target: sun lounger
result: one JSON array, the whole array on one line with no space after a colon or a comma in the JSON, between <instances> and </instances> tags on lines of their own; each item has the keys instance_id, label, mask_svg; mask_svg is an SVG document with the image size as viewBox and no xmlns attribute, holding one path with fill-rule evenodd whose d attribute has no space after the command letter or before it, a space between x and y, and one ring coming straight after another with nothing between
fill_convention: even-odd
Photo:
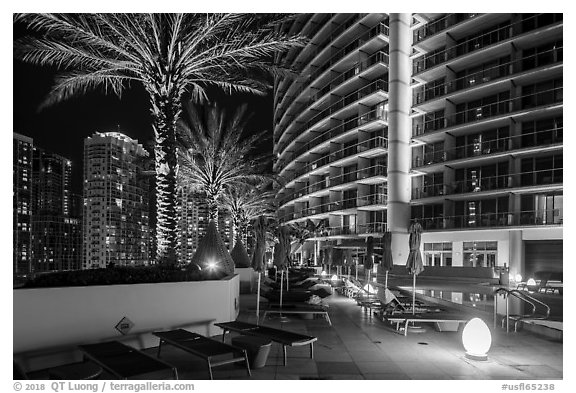
<instances>
[{"instance_id":1,"label":"sun lounger","mask_svg":"<svg viewBox=\"0 0 576 393\"><path fill-rule=\"evenodd\" d=\"M289 346L296 347L294 346L310 345L310 358L313 358L313 343L317 341L317 337L314 337L292 332L239 321L230 321L232 322L219 323L215 323L215 325L223 329L222 340L223 342L227 331L236 332L245 335L264 337L283 345L283 364L286 365L287 359L286 347Z\"/></svg>"},{"instance_id":2,"label":"sun lounger","mask_svg":"<svg viewBox=\"0 0 576 393\"><path fill-rule=\"evenodd\" d=\"M143 379L147 380L158 379L175 379L179 379L176 368L164 362L134 348L121 343L117 341L109 341L100 343L84 345L80 345L79 348L84 354L88 358L118 379Z\"/></svg>"},{"instance_id":3,"label":"sun lounger","mask_svg":"<svg viewBox=\"0 0 576 393\"><path fill-rule=\"evenodd\" d=\"M192 332L187 331L183 329L170 330L172 331L156 332L152 333L160 339L158 350L158 357L160 357L161 349L164 343L169 344L201 358L207 362L208 369L211 381L213 378L212 368L219 366L244 361L249 377L251 374L247 355L244 349L232 346ZM215 360L216 357L221 357L226 355L232 355L232 358Z\"/></svg>"},{"instance_id":4,"label":"sun lounger","mask_svg":"<svg viewBox=\"0 0 576 393\"><path fill-rule=\"evenodd\" d=\"M320 315L324 317L331 327L331 321L329 317L327 309L325 307L321 306L300 304L296 305L283 305L280 309L279 305L275 308L276 304L271 304L268 309L264 310L264 318L270 314L290 314L315 315Z\"/></svg>"},{"instance_id":5,"label":"sun lounger","mask_svg":"<svg viewBox=\"0 0 576 393\"><path fill-rule=\"evenodd\" d=\"M396 331L403 331L406 337L408 333L408 325L411 323L443 323L454 322L459 324L468 322L472 317L463 315L437 312L432 312L428 313L418 313L414 314L410 313L394 314L383 318L390 323L396 323Z\"/></svg>"}]
</instances>

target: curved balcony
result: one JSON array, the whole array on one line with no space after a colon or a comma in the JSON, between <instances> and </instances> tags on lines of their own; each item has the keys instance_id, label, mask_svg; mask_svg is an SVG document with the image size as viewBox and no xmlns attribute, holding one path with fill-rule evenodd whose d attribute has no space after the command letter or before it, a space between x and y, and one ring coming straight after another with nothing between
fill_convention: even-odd
<instances>
[{"instance_id":1,"label":"curved balcony","mask_svg":"<svg viewBox=\"0 0 576 393\"><path fill-rule=\"evenodd\" d=\"M531 210L516 212L508 212L490 213L470 215L461 215L430 217L426 217L410 220L413 222L419 222L425 231L435 230L462 229L492 228L518 226L550 226L563 224L563 208L547 210Z\"/></svg>"},{"instance_id":2,"label":"curved balcony","mask_svg":"<svg viewBox=\"0 0 576 393\"><path fill-rule=\"evenodd\" d=\"M563 181L563 168L551 168L551 169L518 173L487 177L478 177L459 181L455 181L449 184L435 184L414 188L412 194L412 200L435 197L443 197L447 195L452 195L452 200L457 195L462 195L464 199L472 194L483 192L491 193L492 191L510 192L510 189L516 189L527 188L531 191L535 189L547 189L553 186L561 185Z\"/></svg>"},{"instance_id":3,"label":"curved balcony","mask_svg":"<svg viewBox=\"0 0 576 393\"><path fill-rule=\"evenodd\" d=\"M437 34L462 22L467 21L481 15L477 13L452 13L454 14L449 14L439 19L433 21L415 30L413 34L413 39L414 45Z\"/></svg>"},{"instance_id":4,"label":"curved balcony","mask_svg":"<svg viewBox=\"0 0 576 393\"><path fill-rule=\"evenodd\" d=\"M442 84L431 87L424 86L424 90L414 93L414 106L418 106L445 96L449 94L464 90L501 79L508 80L510 75L516 75L531 70L559 63L555 59L563 59L563 47L556 48L517 60L502 64L446 82ZM546 59L547 55L552 55L552 60Z\"/></svg>"},{"instance_id":5,"label":"curved balcony","mask_svg":"<svg viewBox=\"0 0 576 393\"><path fill-rule=\"evenodd\" d=\"M465 41L441 51L436 51L432 53L422 56L414 61L413 66L413 75L416 76L420 74L454 59L465 55L471 53L479 51L495 44L499 44L508 39L522 35L529 32L561 21L562 17L560 13L559 20L553 20L548 24L540 24L536 23L543 14L538 14L524 20L509 24L486 33L471 37ZM555 14L550 14L556 18Z\"/></svg>"},{"instance_id":6,"label":"curved balcony","mask_svg":"<svg viewBox=\"0 0 576 393\"><path fill-rule=\"evenodd\" d=\"M502 115L508 115L528 109L533 109L537 107L562 103L563 99L563 88L560 87L544 91L504 100L499 101L495 103L468 109L451 115L437 118L413 125L413 137L451 127L460 126L467 124L480 122L484 120Z\"/></svg>"},{"instance_id":7,"label":"curved balcony","mask_svg":"<svg viewBox=\"0 0 576 393\"><path fill-rule=\"evenodd\" d=\"M277 95L282 97L275 108L281 113L280 122L281 122L287 108L283 110L284 102L287 98L292 101L297 101L299 97L305 90L310 89L312 84L326 71L338 63L354 50L359 49L372 39L381 35L389 35L389 29L385 24L380 23L368 31L361 34L356 39L333 55L319 67L311 73L309 77L304 80L298 81L302 86L290 95L286 95L290 87L294 85L294 80L285 90L278 90Z\"/></svg>"},{"instance_id":8,"label":"curved balcony","mask_svg":"<svg viewBox=\"0 0 576 393\"><path fill-rule=\"evenodd\" d=\"M302 134L302 129L292 132L286 133L291 124L297 124L297 121L291 121L295 118L297 119L304 116L306 110L310 109L314 104L321 102L326 95L336 90L350 80L355 76L362 76L364 72L369 70L374 66L378 64L383 64L387 65L389 57L387 53L379 51L372 55L367 59L361 62L353 64L355 65L338 76L330 80L306 101L293 103L291 107L295 113L299 114L296 116L288 116L281 119L277 126L277 130L282 129L282 135L291 135L286 141L278 144L277 152L281 152L293 141ZM281 122L286 119L291 120L290 124L284 127ZM388 90L387 85L385 90Z\"/></svg>"},{"instance_id":9,"label":"curved balcony","mask_svg":"<svg viewBox=\"0 0 576 393\"><path fill-rule=\"evenodd\" d=\"M359 154L363 154L368 157L382 153L387 149L388 141L385 137L375 137L367 140L331 153L330 155L311 162L307 164L293 173L292 177L288 180L288 184L303 175L310 174L316 170L320 171L325 166L339 163L341 164ZM284 197L279 201L281 206L293 200L301 197L315 191L321 190L320 185L323 181L310 184L310 185L296 193Z\"/></svg>"},{"instance_id":10,"label":"curved balcony","mask_svg":"<svg viewBox=\"0 0 576 393\"><path fill-rule=\"evenodd\" d=\"M444 149L426 153L413 159L412 167L415 168L458 160L492 155L498 153L511 152L529 148L537 147L541 149L546 147L563 143L563 127L553 129L541 130L531 133L490 140L469 144L448 149Z\"/></svg>"},{"instance_id":11,"label":"curved balcony","mask_svg":"<svg viewBox=\"0 0 576 393\"><path fill-rule=\"evenodd\" d=\"M294 202L298 202L300 198L313 196L316 197L321 194L325 194L324 190L337 190L347 188L351 188L352 185L357 183L366 184L372 184L384 181L387 175L387 168L383 165L376 165L352 172L336 176L329 178L325 178L317 182L310 184L296 192L282 198L279 202L282 208L289 203Z\"/></svg>"},{"instance_id":12,"label":"curved balcony","mask_svg":"<svg viewBox=\"0 0 576 393\"><path fill-rule=\"evenodd\" d=\"M356 103L360 103L365 98L379 92L383 93L382 96L376 95L363 104L368 105L376 103L387 97L388 82L383 80L376 80L366 86L360 88L337 101L325 109L316 114L307 122L302 125L296 132L297 135L302 135L306 130L310 130L319 123L333 115L336 115L344 109ZM286 148L277 151L278 154L282 155Z\"/></svg>"},{"instance_id":13,"label":"curved balcony","mask_svg":"<svg viewBox=\"0 0 576 393\"><path fill-rule=\"evenodd\" d=\"M276 169L280 174L289 164L294 163L294 160L307 153L311 153L315 149L319 148L323 142L333 139L362 126L369 126L370 123L387 120L387 113L384 109L377 108L371 111L344 122L341 124L324 131L295 151L283 160L278 160L276 164Z\"/></svg>"}]
</instances>

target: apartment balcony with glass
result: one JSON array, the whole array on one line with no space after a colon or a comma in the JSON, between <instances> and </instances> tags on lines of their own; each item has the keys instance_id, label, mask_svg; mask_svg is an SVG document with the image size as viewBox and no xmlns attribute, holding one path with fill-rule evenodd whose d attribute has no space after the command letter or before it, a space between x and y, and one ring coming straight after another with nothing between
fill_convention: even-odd
<instances>
[{"instance_id":1,"label":"apartment balcony with glass","mask_svg":"<svg viewBox=\"0 0 576 393\"><path fill-rule=\"evenodd\" d=\"M563 83L562 78L521 86L517 86L510 90L506 90L469 101L458 103L452 102L446 105L443 109L415 117L413 121L413 136L421 139L423 135L441 130L452 131L457 128L462 132L467 130L472 131L485 125L489 119L492 125L497 119L504 125L512 115L518 119L532 115L537 111L543 112L556 107L561 114L563 98Z\"/></svg>"},{"instance_id":2,"label":"apartment balcony with glass","mask_svg":"<svg viewBox=\"0 0 576 393\"><path fill-rule=\"evenodd\" d=\"M412 167L425 172L434 171L446 163L453 167L466 165L472 162L512 155L524 155L544 151L562 150L563 138L563 120L561 116L557 116L527 121L520 123L488 130L477 133L459 136L454 138L446 137L442 141L419 146L413 149Z\"/></svg>"},{"instance_id":3,"label":"apartment balcony with glass","mask_svg":"<svg viewBox=\"0 0 576 393\"><path fill-rule=\"evenodd\" d=\"M431 198L443 198L449 195L451 200L470 198L471 194L495 195L513 192L520 193L533 192L537 190L561 190L563 182L563 159L561 153L553 155L544 155L521 158L478 166L454 169L428 174L413 181L412 200ZM514 167L519 168L518 172L509 169ZM445 180L452 178L450 182Z\"/></svg>"},{"instance_id":4,"label":"apartment balcony with glass","mask_svg":"<svg viewBox=\"0 0 576 393\"><path fill-rule=\"evenodd\" d=\"M563 14L488 14L489 16L485 23L475 23L479 20L473 19L467 24L472 26L468 29L456 30L448 29L443 31L440 39L435 40L436 47L427 49L427 53L415 59L413 67L413 74L416 79L425 80L433 80L435 76L444 71L445 66L462 68L471 65L482 63L483 58L494 56L509 50L509 46L512 42L520 47L548 40L552 36L561 34L563 19ZM473 26L478 29L473 33L469 33ZM491 26L485 27L488 22Z\"/></svg>"}]
</instances>

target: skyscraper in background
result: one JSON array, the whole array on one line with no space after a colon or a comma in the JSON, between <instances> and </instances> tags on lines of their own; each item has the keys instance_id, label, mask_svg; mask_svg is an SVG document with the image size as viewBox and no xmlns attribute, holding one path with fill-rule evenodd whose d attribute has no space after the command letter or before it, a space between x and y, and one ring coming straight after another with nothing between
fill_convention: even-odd
<instances>
[{"instance_id":1,"label":"skyscraper in background","mask_svg":"<svg viewBox=\"0 0 576 393\"><path fill-rule=\"evenodd\" d=\"M118 132L96 133L84 140L84 211L83 218L84 240L84 256L82 262L82 269L102 268L112 264L118 266L148 265L151 260L150 246L149 197L151 179L145 174L146 162L149 154L138 141Z\"/></svg>"},{"instance_id":2,"label":"skyscraper in background","mask_svg":"<svg viewBox=\"0 0 576 393\"><path fill-rule=\"evenodd\" d=\"M525 278L539 271L562 271L563 174L563 49L563 14L371 14L303 14L283 27L288 31L299 31L310 38L308 45L278 55L278 61L301 70L299 77L278 77L275 83L274 172L285 181L277 190L280 223L291 223L310 219L320 227L303 248L304 259L327 247L353 248L361 258L368 235L378 239L387 228L393 232L394 263L405 264L407 257L407 230L412 222L419 221L425 229L422 237L425 265L435 268L458 267L493 269L509 268L511 275L522 274Z\"/></svg>"},{"instance_id":3,"label":"skyscraper in background","mask_svg":"<svg viewBox=\"0 0 576 393\"><path fill-rule=\"evenodd\" d=\"M33 169L32 174L34 179L32 205L32 245L33 267L35 273L80 269L82 243L81 218L78 211L74 212L72 201L71 179L72 175L72 164L70 160L57 154L52 153L35 146L33 150Z\"/></svg>"},{"instance_id":4,"label":"skyscraper in background","mask_svg":"<svg viewBox=\"0 0 576 393\"><path fill-rule=\"evenodd\" d=\"M21 280L25 280L32 272L32 257L31 242L32 220L32 169L33 139L13 132L13 274L15 282Z\"/></svg>"}]
</instances>

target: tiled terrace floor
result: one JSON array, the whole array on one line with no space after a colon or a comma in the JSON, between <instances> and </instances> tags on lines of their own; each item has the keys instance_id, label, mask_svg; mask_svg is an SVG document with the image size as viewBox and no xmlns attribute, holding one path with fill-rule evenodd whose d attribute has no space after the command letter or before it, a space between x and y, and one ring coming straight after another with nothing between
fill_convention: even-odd
<instances>
[{"instance_id":1,"label":"tiled terrace floor","mask_svg":"<svg viewBox=\"0 0 576 393\"><path fill-rule=\"evenodd\" d=\"M305 320L296 315L289 317L287 323L276 319L261 320L260 324L319 337L314 347L314 359L309 359L309 346L287 348L288 358L286 367L282 365L282 347L274 343L265 367L252 370L252 378L248 377L244 368L233 365L228 365L214 368L214 379L291 380L305 379L386 380L449 380L460 379L477 380L500 379L506 380L527 379L561 379L563 375L563 344L524 332L507 334L499 330L493 332L493 342L488 361L481 362L465 359L460 332L436 332L429 323L425 333L410 334L406 337L393 331L376 318L372 318L350 299L336 294L327 298L332 327L323 319ZM209 379L205 363L180 350L167 346L163 352L163 359L177 367L180 378L194 380ZM256 295L242 295L240 303L241 309L239 320L252 322L256 320L254 309L256 304ZM155 355L157 349L149 348L150 353Z\"/></svg>"}]
</instances>

